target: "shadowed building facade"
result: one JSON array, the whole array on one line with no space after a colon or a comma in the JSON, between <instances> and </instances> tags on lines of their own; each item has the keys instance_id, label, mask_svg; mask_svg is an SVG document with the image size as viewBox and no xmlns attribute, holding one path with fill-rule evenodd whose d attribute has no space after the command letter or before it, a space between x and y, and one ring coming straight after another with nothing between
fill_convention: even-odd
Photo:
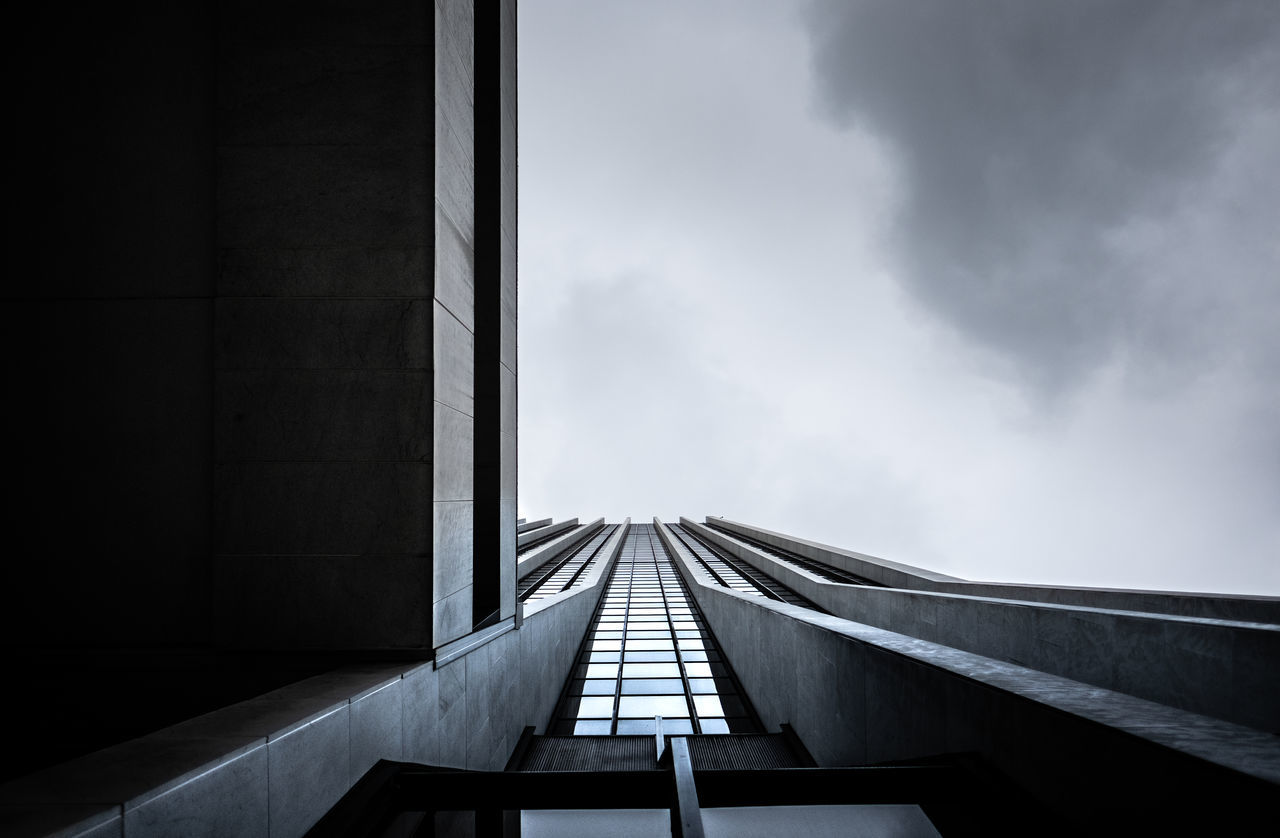
<instances>
[{"instance_id":1,"label":"shadowed building facade","mask_svg":"<svg viewBox=\"0 0 1280 838\"><path fill-rule=\"evenodd\" d=\"M644 523L516 518L516 54L514 2L378 2L121 4L29 19L30 33L58 32L55 47L27 38L15 62L17 243L40 257L4 290L13 446L3 616L13 684L2 707L12 729L0 791L0 831L16 835L258 835L592 831L602 823L555 809L634 809L639 830L711 834L806 817L810 836L833 824L942 835L1034 831L1239 823L1273 803L1280 774L1280 607L1275 599L972 583L719 518Z\"/></svg>"}]
</instances>

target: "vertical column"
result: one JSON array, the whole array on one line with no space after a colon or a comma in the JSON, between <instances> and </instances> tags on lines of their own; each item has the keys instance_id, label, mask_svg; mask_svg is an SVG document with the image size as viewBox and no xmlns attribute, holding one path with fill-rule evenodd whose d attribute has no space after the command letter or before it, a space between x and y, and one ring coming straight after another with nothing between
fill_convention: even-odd
<instances>
[{"instance_id":1,"label":"vertical column","mask_svg":"<svg viewBox=\"0 0 1280 838\"><path fill-rule=\"evenodd\" d=\"M513 615L517 610L516 595L516 529L518 485L517 416L517 299L518 287L517 264L518 227L517 40L517 0L501 0L502 11L501 32L501 196L500 279L500 422L499 426L501 457L498 505L500 510L499 530L500 604L502 617Z\"/></svg>"},{"instance_id":2,"label":"vertical column","mask_svg":"<svg viewBox=\"0 0 1280 838\"><path fill-rule=\"evenodd\" d=\"M430 648L430 501L433 483L432 338L431 115L432 26L424 6L386 1L299 6L286 3L247 4L225 0L218 10L218 272L214 335L215 391L215 631L225 645L272 648Z\"/></svg>"},{"instance_id":3,"label":"vertical column","mask_svg":"<svg viewBox=\"0 0 1280 838\"><path fill-rule=\"evenodd\" d=\"M433 639L436 647L469 633L473 624L472 596L474 540L476 294L475 233L474 74L473 9L470 0L437 0L434 4L435 30L435 178L434 220L436 243L433 311L435 330L433 339L435 443L433 513Z\"/></svg>"},{"instance_id":4,"label":"vertical column","mask_svg":"<svg viewBox=\"0 0 1280 838\"><path fill-rule=\"evenodd\" d=\"M515 237L516 233L515 124L515 8L511 1L491 0L475 5L475 113L474 130L475 186L475 440L474 483L475 499L472 610L473 627L479 627L515 614L516 480L515 420Z\"/></svg>"}]
</instances>

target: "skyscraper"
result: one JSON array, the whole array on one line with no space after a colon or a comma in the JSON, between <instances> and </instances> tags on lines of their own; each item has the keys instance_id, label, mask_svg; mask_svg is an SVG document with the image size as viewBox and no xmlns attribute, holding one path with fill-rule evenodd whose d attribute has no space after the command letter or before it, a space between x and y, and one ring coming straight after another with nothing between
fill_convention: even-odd
<instances>
[{"instance_id":1,"label":"skyscraper","mask_svg":"<svg viewBox=\"0 0 1280 838\"><path fill-rule=\"evenodd\" d=\"M500 830L503 810L527 811L527 831L568 828L538 807L643 809L642 828L741 829L742 804L896 807L837 811L837 822L956 831L1010 828L1022 814L1091 828L1241 819L1262 810L1277 788L1277 605L1276 600L972 583L719 519L695 522L516 521L515 3L440 3L116 5L35 21L32 32L59 31L62 52L31 39L18 60L20 146L14 180L24 246L44 257L5 293L15 444L3 634L14 672L4 708L11 727L0 805L5 834L302 834L315 825ZM760 805L747 818L800 817Z\"/></svg>"}]
</instances>

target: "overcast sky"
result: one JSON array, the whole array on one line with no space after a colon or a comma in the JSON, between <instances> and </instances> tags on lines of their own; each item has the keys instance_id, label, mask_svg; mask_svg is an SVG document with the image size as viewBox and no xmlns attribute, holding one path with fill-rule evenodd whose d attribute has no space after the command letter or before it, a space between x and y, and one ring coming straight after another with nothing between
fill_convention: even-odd
<instances>
[{"instance_id":1,"label":"overcast sky","mask_svg":"<svg viewBox=\"0 0 1280 838\"><path fill-rule=\"evenodd\" d=\"M1280 2L957 1L953 0L644 2L520 0L519 502L522 515L645 520L718 515L967 578L1086 585L1280 594Z\"/></svg>"}]
</instances>

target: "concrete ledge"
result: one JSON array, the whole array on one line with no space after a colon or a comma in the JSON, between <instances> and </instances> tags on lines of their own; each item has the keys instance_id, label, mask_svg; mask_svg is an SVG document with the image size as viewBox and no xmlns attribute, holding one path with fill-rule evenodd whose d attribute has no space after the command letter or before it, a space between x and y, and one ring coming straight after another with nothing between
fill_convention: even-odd
<instances>
[{"instance_id":1,"label":"concrete ledge","mask_svg":"<svg viewBox=\"0 0 1280 838\"><path fill-rule=\"evenodd\" d=\"M578 527L547 543L531 550L517 561L517 580L522 579L546 563L558 557L564 552L577 546L595 534L606 520L602 517Z\"/></svg>"},{"instance_id":2,"label":"concrete ledge","mask_svg":"<svg viewBox=\"0 0 1280 838\"><path fill-rule=\"evenodd\" d=\"M546 518L527 522L521 518L517 523L517 534L522 534L528 531L540 528L549 525L553 522L553 518Z\"/></svg>"},{"instance_id":3,"label":"concrete ledge","mask_svg":"<svg viewBox=\"0 0 1280 838\"><path fill-rule=\"evenodd\" d=\"M1051 586L1019 584L976 582L935 573L899 563L787 535L718 517L706 516L706 522L792 552L803 557L827 563L890 587L1121 610L1158 613L1246 622L1280 624L1280 598L1259 596Z\"/></svg>"},{"instance_id":4,"label":"concrete ledge","mask_svg":"<svg viewBox=\"0 0 1280 838\"><path fill-rule=\"evenodd\" d=\"M374 710L395 703L404 665L353 666L315 677L5 784L0 789L0 806L8 835L80 834L95 829L113 829L100 812L84 818L85 806L119 808L119 829L130 835L174 834L293 835L302 834L375 761L387 753L398 753L403 729L398 705L389 720ZM8 831L13 823L30 825L30 831ZM368 743L386 741L387 747L370 747Z\"/></svg>"},{"instance_id":5,"label":"concrete ledge","mask_svg":"<svg viewBox=\"0 0 1280 838\"><path fill-rule=\"evenodd\" d=\"M1270 732L1280 732L1280 626L946 593L857 586L831 582L683 517L681 525L779 581L837 616L1032 668Z\"/></svg>"},{"instance_id":6,"label":"concrete ledge","mask_svg":"<svg viewBox=\"0 0 1280 838\"><path fill-rule=\"evenodd\" d=\"M657 529L763 721L770 727L789 721L821 765L864 764L961 751L977 751L1053 809L1110 833L1153 817L1159 824L1185 815L1192 820L1243 825L1272 806L1280 778L1280 741L1269 734L967 652L782 603L742 595L713 584L661 524Z\"/></svg>"},{"instance_id":7,"label":"concrete ledge","mask_svg":"<svg viewBox=\"0 0 1280 838\"><path fill-rule=\"evenodd\" d=\"M436 648L434 662L437 667L443 666L496 639L507 632L517 629L517 618L513 616L477 630L444 645Z\"/></svg>"},{"instance_id":8,"label":"concrete ledge","mask_svg":"<svg viewBox=\"0 0 1280 838\"><path fill-rule=\"evenodd\" d=\"M531 543L550 536L567 531L578 525L578 521L576 517L568 520L551 524L535 529L531 529L519 534L517 538L517 551Z\"/></svg>"}]
</instances>

